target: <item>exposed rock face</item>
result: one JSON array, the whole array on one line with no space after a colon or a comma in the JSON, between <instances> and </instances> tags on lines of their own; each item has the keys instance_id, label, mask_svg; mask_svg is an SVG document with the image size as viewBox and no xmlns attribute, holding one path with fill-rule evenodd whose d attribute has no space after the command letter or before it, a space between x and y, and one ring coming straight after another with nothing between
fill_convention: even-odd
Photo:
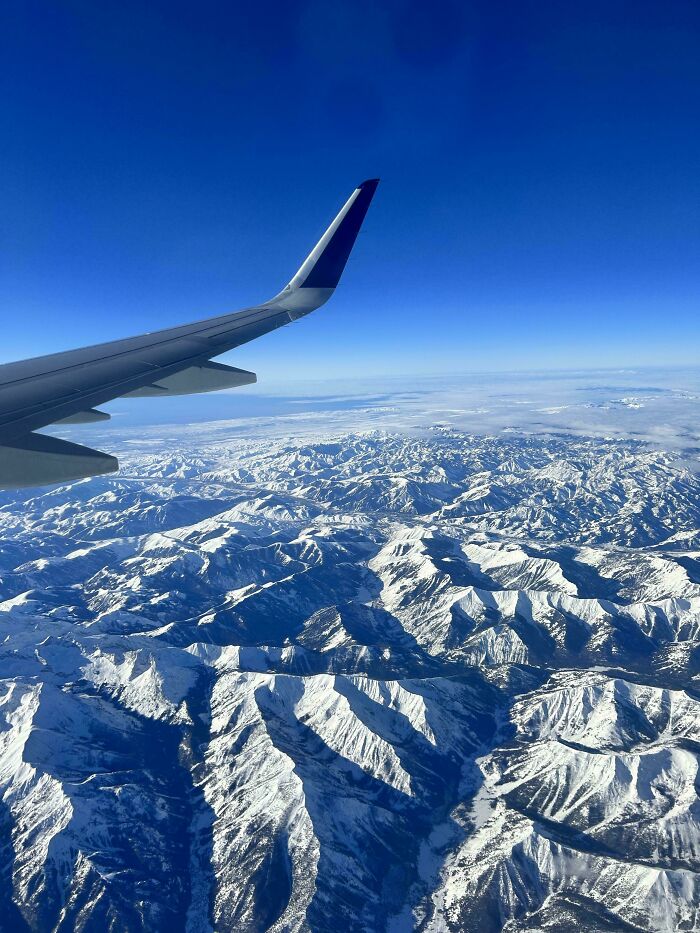
<instances>
[{"instance_id":1,"label":"exposed rock face","mask_svg":"<svg viewBox=\"0 0 700 933\"><path fill-rule=\"evenodd\" d=\"M700 480L668 455L634 443L566 439L476 438L443 429L424 437L351 434L321 441L201 446L132 460L127 476L0 499L0 930L292 931L700 930L700 549Z\"/></svg>"}]
</instances>

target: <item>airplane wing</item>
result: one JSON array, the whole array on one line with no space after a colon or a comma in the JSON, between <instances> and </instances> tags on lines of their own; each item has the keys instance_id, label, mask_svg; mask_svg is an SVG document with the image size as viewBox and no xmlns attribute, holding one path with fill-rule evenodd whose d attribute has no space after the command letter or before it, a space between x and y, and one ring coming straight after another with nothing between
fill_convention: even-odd
<instances>
[{"instance_id":1,"label":"airplane wing","mask_svg":"<svg viewBox=\"0 0 700 933\"><path fill-rule=\"evenodd\" d=\"M256 374L211 361L215 357L302 317L325 303L333 295L379 181L375 179L363 182L354 191L288 285L268 302L237 312L131 338L0 365L0 488L15 488L72 480L118 470L118 461L107 454L34 431L50 425L106 420L110 417L94 407L119 397L174 395L210 391L256 382Z\"/></svg>"}]
</instances>

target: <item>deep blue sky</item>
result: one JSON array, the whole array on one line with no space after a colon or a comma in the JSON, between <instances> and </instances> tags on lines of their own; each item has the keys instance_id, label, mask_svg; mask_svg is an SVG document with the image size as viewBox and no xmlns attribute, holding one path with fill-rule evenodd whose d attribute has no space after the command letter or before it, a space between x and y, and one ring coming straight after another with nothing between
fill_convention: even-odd
<instances>
[{"instance_id":1,"label":"deep blue sky","mask_svg":"<svg viewBox=\"0 0 700 933\"><path fill-rule=\"evenodd\" d=\"M2 358L19 358L187 321L262 300L287 281L352 187L368 175L383 180L339 292L324 311L230 355L231 361L256 370L265 381L388 373L697 362L700 339L700 7L695 2L482 2L282 2L233 3L64 0L60 3L8 2L0 26L2 129L0 144Z\"/></svg>"}]
</instances>

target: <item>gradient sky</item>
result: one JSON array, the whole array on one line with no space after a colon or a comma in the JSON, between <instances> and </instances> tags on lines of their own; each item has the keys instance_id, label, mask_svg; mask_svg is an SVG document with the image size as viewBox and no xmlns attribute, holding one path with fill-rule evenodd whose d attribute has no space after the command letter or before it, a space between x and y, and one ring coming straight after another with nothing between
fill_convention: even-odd
<instances>
[{"instance_id":1,"label":"gradient sky","mask_svg":"<svg viewBox=\"0 0 700 933\"><path fill-rule=\"evenodd\" d=\"M479 2L391 0L230 3L64 0L60 3L8 0L0 27L2 130L0 142L0 306L3 324L2 359L26 357L218 314L265 299L286 282L356 183L368 176L383 180L334 302L314 316L228 355L229 361L256 370L264 381L389 374L698 362L700 345L700 5L694 2Z\"/></svg>"}]
</instances>

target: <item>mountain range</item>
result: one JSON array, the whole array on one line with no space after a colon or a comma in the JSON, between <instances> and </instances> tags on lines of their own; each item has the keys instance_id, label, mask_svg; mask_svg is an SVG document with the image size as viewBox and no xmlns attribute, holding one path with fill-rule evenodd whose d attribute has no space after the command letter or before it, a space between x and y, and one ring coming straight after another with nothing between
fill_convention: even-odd
<instances>
[{"instance_id":1,"label":"mountain range","mask_svg":"<svg viewBox=\"0 0 700 933\"><path fill-rule=\"evenodd\" d=\"M441 426L419 431L370 431L229 441L199 433L128 456L120 476L0 496L0 929L10 931L431 931L690 931L700 929L700 477L678 454L633 440L506 432L484 437Z\"/></svg>"}]
</instances>

